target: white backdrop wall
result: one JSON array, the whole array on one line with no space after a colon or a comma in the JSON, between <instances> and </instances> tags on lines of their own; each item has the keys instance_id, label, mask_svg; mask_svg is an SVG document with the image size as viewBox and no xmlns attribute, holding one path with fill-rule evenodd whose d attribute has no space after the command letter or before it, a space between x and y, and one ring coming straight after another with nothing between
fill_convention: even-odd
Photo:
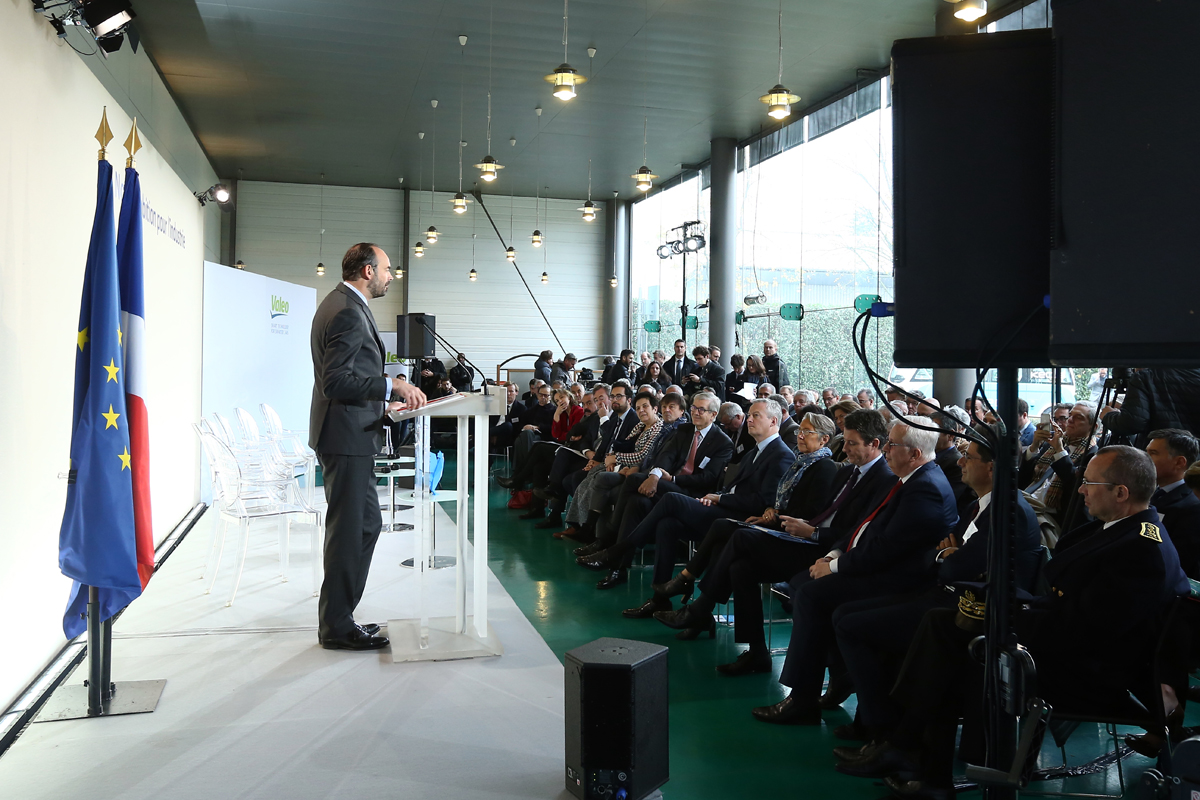
<instances>
[{"instance_id":1,"label":"white backdrop wall","mask_svg":"<svg viewBox=\"0 0 1200 800\"><path fill-rule=\"evenodd\" d=\"M604 222L601 214L591 223L584 222L578 210L583 200L542 200L540 224L535 217L535 198L484 195L484 201L503 237L508 241L512 207L512 242L517 251L517 264L562 343L560 348L511 263L506 260L503 247L478 203L472 202L463 216L449 212L451 194L437 193L435 223L442 235L422 259L411 259L408 278L409 311L435 314L438 332L494 378L496 364L516 354L552 349L559 358L564 348L581 358L601 352L602 292L615 291L608 284L609 275L604 268ZM538 223L546 241L542 248L532 248L529 237ZM428 227L429 194L425 193L421 229ZM473 262L479 277L476 282L467 280ZM530 368L529 358L511 364ZM415 210L410 212L414 231L418 228ZM549 284L539 282L544 270L549 274ZM439 345L439 356L448 361Z\"/></svg>"},{"instance_id":2,"label":"white backdrop wall","mask_svg":"<svg viewBox=\"0 0 1200 800\"><path fill-rule=\"evenodd\" d=\"M264 433L266 428L258 405L268 402L279 414L285 430L308 431L313 375L309 338L316 305L316 290L206 261L204 268L203 358L202 412L205 416L218 411L236 427L235 406L248 410Z\"/></svg>"},{"instance_id":3,"label":"white backdrop wall","mask_svg":"<svg viewBox=\"0 0 1200 800\"><path fill-rule=\"evenodd\" d=\"M6 707L63 644L61 621L70 584L57 569L57 545L67 483L56 476L68 469L73 372L80 295L95 198L97 144L93 137L105 105L114 135L108 157L120 173L125 155L120 146L131 126L126 97L116 98L27 2L0 1L0 68L5 87L0 115L0 331L6 346L0 349L0 370L7 389L0 394L0 551L0 641L6 642L0 660L0 708ZM201 279L205 245L204 212L160 151L155 137L143 131L144 149L137 155L145 205L155 219L170 220L162 229L145 219L145 264L153 509L155 538L161 539L196 501L196 441L188 426L200 413ZM126 74L148 82L146 102L159 104L170 99L144 53L125 61Z\"/></svg>"},{"instance_id":4,"label":"white backdrop wall","mask_svg":"<svg viewBox=\"0 0 1200 800\"><path fill-rule=\"evenodd\" d=\"M339 282L342 256L355 242L372 241L384 248L395 267L400 261L400 240L403 233L403 192L399 190L248 181L238 181L235 261L243 260L246 270L317 289L318 303ZM386 296L372 301L371 308L381 330L395 330L395 316L401 312L403 301L400 282L395 282ZM324 278L316 277L315 268L320 259L327 267ZM325 230L322 250L320 230Z\"/></svg>"}]
</instances>

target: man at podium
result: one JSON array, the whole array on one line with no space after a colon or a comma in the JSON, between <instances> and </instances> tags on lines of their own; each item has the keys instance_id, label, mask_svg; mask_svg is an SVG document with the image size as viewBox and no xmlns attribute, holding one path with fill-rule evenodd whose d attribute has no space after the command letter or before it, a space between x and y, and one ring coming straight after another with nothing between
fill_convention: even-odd
<instances>
[{"instance_id":1,"label":"man at podium","mask_svg":"<svg viewBox=\"0 0 1200 800\"><path fill-rule=\"evenodd\" d=\"M316 452L322 466L325 495L328 503L324 555L324 579L320 590L318 639L325 649L372 650L388 646L390 640L379 635L378 625L359 626L352 615L363 594L375 545L383 523L374 477L374 458L380 451L385 400L400 399L410 408L419 408L427 402L424 394L414 383L384 377L385 350L367 301L384 296L392 279L389 258L379 246L362 242L348 249L342 261L342 281L324 299L314 315L310 339L315 379L310 414L310 445Z\"/></svg>"}]
</instances>

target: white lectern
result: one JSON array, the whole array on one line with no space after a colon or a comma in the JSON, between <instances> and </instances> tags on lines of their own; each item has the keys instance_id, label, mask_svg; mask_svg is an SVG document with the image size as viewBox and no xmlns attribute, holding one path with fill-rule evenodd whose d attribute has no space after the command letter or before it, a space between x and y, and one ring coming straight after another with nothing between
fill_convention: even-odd
<instances>
[{"instance_id":1,"label":"white lectern","mask_svg":"<svg viewBox=\"0 0 1200 800\"><path fill-rule=\"evenodd\" d=\"M423 409L397 412L391 417L396 420L413 419L415 428L414 522L417 551L414 563L418 585L418 618L389 620L388 631L394 661L449 660L501 655L503 649L488 621L488 504L487 500L489 415L503 414L504 405L499 396L492 394L459 394L431 401ZM427 580L434 567L431 539L435 503L457 501L455 552L455 617L429 617ZM430 493L430 420L435 417L455 417L457 421L457 487L450 497L444 491L435 496ZM472 615L467 614L466 550L469 524L469 418L474 421L474 559L471 586L473 597Z\"/></svg>"}]
</instances>

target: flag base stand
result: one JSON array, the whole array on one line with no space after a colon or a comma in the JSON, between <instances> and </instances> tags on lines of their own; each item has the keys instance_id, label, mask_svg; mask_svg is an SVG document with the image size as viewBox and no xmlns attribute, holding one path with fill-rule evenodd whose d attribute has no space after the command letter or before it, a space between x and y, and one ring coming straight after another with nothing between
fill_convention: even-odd
<instances>
[{"instance_id":1,"label":"flag base stand","mask_svg":"<svg viewBox=\"0 0 1200 800\"><path fill-rule=\"evenodd\" d=\"M101 621L99 589L89 586L87 609L87 637L88 679L81 685L62 686L51 696L33 722L44 722L153 712L156 708L167 680L132 681L117 683L111 682L112 618Z\"/></svg>"},{"instance_id":2,"label":"flag base stand","mask_svg":"<svg viewBox=\"0 0 1200 800\"><path fill-rule=\"evenodd\" d=\"M86 684L62 686L49 698L35 719L34 723L86 718L94 716L112 716L154 712L167 681L162 680L120 682L110 685L110 699L101 701L100 714L89 713L88 692L90 687Z\"/></svg>"}]
</instances>

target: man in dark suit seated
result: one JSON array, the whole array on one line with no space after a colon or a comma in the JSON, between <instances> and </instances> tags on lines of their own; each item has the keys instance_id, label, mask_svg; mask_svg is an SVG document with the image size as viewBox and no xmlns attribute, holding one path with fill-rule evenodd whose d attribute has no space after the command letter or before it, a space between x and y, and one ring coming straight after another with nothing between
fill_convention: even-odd
<instances>
[{"instance_id":1,"label":"man in dark suit seated","mask_svg":"<svg viewBox=\"0 0 1200 800\"><path fill-rule=\"evenodd\" d=\"M388 257L379 246L364 242L351 247L343 257L341 282L326 296L314 315L310 336L314 381L310 411L309 442L322 466L327 504L324 550L324 578L320 589L318 639L325 649L370 650L389 645L376 624L358 625L353 615L365 589L373 553L383 523L374 471L374 457L380 451L385 402L390 396L402 400L411 408L419 408L427 402L425 396L413 383L383 377L385 350L367 300L383 297L392 279Z\"/></svg>"},{"instance_id":2,"label":"man in dark suit seated","mask_svg":"<svg viewBox=\"0 0 1200 800\"><path fill-rule=\"evenodd\" d=\"M792 579L793 631L779 682L793 690L781 703L753 709L754 716L761 721L784 724L820 724L820 698L827 657L834 642L832 615L840 605L854 600L921 589L931 581L926 566L927 553L950 534L958 520L952 491L941 470L933 462L938 432L917 427L928 425L926 418L910 415L892 421L885 447L887 462L898 479L880 504L857 527L842 538L829 553Z\"/></svg>"},{"instance_id":3,"label":"man in dark suit seated","mask_svg":"<svg viewBox=\"0 0 1200 800\"><path fill-rule=\"evenodd\" d=\"M740 667L721 670L725 674L770 670L771 659L764 636L760 587L763 582L786 581L809 567L856 527L880 504L896 480L882 453L888 431L878 411L861 409L845 417L845 450L848 461L835 475L820 511L804 519L788 515L780 518L780 527L794 538L786 539L745 526L737 531L700 583L701 596L678 612L655 613L654 617L669 627L683 629L678 638L693 639L701 633L716 628L711 609L733 597L735 604L735 641L750 644Z\"/></svg>"},{"instance_id":4,"label":"man in dark suit seated","mask_svg":"<svg viewBox=\"0 0 1200 800\"><path fill-rule=\"evenodd\" d=\"M1200 459L1200 442L1190 433L1181 429L1162 429L1149 432L1146 451L1154 464L1157 478L1157 488L1150 502L1158 512L1178 553L1182 568L1189 577L1200 580L1200 501L1185 482L1184 477L1190 465Z\"/></svg>"},{"instance_id":5,"label":"man in dark suit seated","mask_svg":"<svg viewBox=\"0 0 1200 800\"><path fill-rule=\"evenodd\" d=\"M502 451L513 444L520 425L520 420L525 411L524 403L517 399L518 389L516 383L508 383L506 387L506 410L504 414L492 418L493 425L491 429L491 445L493 452Z\"/></svg>"},{"instance_id":6,"label":"man in dark suit seated","mask_svg":"<svg viewBox=\"0 0 1200 800\"><path fill-rule=\"evenodd\" d=\"M1150 688L1147 667L1165 608L1176 597L1189 591L1189 584L1179 564L1178 555L1149 501L1156 484L1154 465L1144 452L1128 446L1103 447L1089 462L1079 491L1093 520L1062 536L1044 573L1053 590L1017 611L1015 622L1018 641L1029 650L1037 669L1037 695L1057 709L1127 708L1130 693ZM957 719L964 718L964 748L968 748L968 731L977 731L983 714L982 667L968 654L966 644L980 632L964 629L969 614L982 619L982 604L960 602L959 609L933 609L925 615L891 695L906 711L887 740L864 749L855 762L861 775L885 776L885 783L901 796L939 798L953 796L952 772ZM983 754L976 746L966 754L973 762ZM916 781L897 777L899 772L915 773Z\"/></svg>"},{"instance_id":7,"label":"man in dark suit seated","mask_svg":"<svg viewBox=\"0 0 1200 800\"><path fill-rule=\"evenodd\" d=\"M714 520L724 517L741 519L762 514L775 498L779 482L796 457L778 437L779 409L775 404L766 401L753 403L748 415L750 430L758 443L755 451L748 455L734 483L722 492L713 492L696 499L677 492L667 494L629 535L607 550L598 552L582 565L609 572L608 576L598 584L596 588L609 588L624 582L635 550L651 541L655 541L654 583L664 583L671 578L675 561L676 540L683 538L693 540L702 537Z\"/></svg>"},{"instance_id":8,"label":"man in dark suit seated","mask_svg":"<svg viewBox=\"0 0 1200 800\"><path fill-rule=\"evenodd\" d=\"M1088 401L1080 401L1071 408L1065 424L1060 429L1056 421L1048 430L1037 429L1031 446L1024 454L1020 462L1018 486L1032 496L1044 503L1063 531L1068 531L1087 520L1079 503L1075 502L1075 512L1070 515L1070 509L1088 462L1096 451L1095 441L1090 437L1096 413L1096 405Z\"/></svg>"},{"instance_id":9,"label":"man in dark suit seated","mask_svg":"<svg viewBox=\"0 0 1200 800\"><path fill-rule=\"evenodd\" d=\"M887 596L845 603L834 612L833 620L838 646L857 697L858 725L843 734L865 739L884 740L903 714L901 710L888 695L925 612L932 608L955 608L958 601L950 585L958 581L982 581L987 568L992 517L988 510L992 499L993 454L990 448L973 441L960 459L963 480L978 496L946 541L941 542L928 568L937 584L922 592ZM1012 540L1015 553L1017 587L1030 591L1041 553L1041 533L1035 513L1018 492L1017 524Z\"/></svg>"},{"instance_id":10,"label":"man in dark suit seated","mask_svg":"<svg viewBox=\"0 0 1200 800\"><path fill-rule=\"evenodd\" d=\"M695 366L695 362L686 356L686 342L680 338L674 342L674 356L663 363L663 372L673 384L677 384L682 387L685 381L685 377L690 374Z\"/></svg>"},{"instance_id":11,"label":"man in dark suit seated","mask_svg":"<svg viewBox=\"0 0 1200 800\"><path fill-rule=\"evenodd\" d=\"M745 419L745 412L742 406L735 402L726 402L721 405L717 421L721 428L730 438L733 443L733 454L731 458L731 464L737 464L743 455L756 445L746 428ZM748 409L748 401L745 405Z\"/></svg>"},{"instance_id":12,"label":"man in dark suit seated","mask_svg":"<svg viewBox=\"0 0 1200 800\"><path fill-rule=\"evenodd\" d=\"M710 361L710 349L702 344L693 349L694 363L689 372L684 376L682 385L687 396L691 397L701 391L709 391L719 398L724 397L725 383L725 374L720 365Z\"/></svg>"},{"instance_id":13,"label":"man in dark suit seated","mask_svg":"<svg viewBox=\"0 0 1200 800\"><path fill-rule=\"evenodd\" d=\"M526 458L533 445L541 441L549 441L553 438L551 432L555 407L551 400L553 392L550 386L544 384L537 387L537 405L527 406L520 420L520 426L516 433L514 445L514 471L519 471L524 464Z\"/></svg>"},{"instance_id":14,"label":"man in dark suit seated","mask_svg":"<svg viewBox=\"0 0 1200 800\"><path fill-rule=\"evenodd\" d=\"M782 417L780 427L780 437L789 448L795 451L797 444L799 422L791 416L792 406L785 395L774 393L767 398L781 407Z\"/></svg>"}]
</instances>

